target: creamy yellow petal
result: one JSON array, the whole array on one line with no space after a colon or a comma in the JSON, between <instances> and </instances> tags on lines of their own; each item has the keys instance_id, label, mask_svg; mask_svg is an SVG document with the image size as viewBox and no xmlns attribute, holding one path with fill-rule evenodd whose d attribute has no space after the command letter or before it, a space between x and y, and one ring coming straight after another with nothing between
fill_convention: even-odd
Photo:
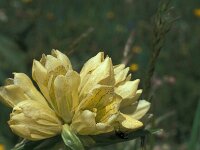
<instances>
[{"instance_id":1,"label":"creamy yellow petal","mask_svg":"<svg viewBox=\"0 0 200 150\"><path fill-rule=\"evenodd\" d=\"M107 57L104 61L105 62L103 62L92 72L90 77L83 87L80 92L80 97L81 99L85 97L90 90L94 88L97 84L108 85L113 85L114 83L114 73L112 65L111 59Z\"/></svg>"},{"instance_id":2,"label":"creamy yellow petal","mask_svg":"<svg viewBox=\"0 0 200 150\"><path fill-rule=\"evenodd\" d=\"M10 117L9 125L13 132L20 136L20 137L31 140L39 140L49 138L54 136L60 133L61 132L61 128L62 126L60 121L57 117L56 115L48 106L38 102L30 100L26 100L17 104L13 109L13 111Z\"/></svg>"},{"instance_id":3,"label":"creamy yellow petal","mask_svg":"<svg viewBox=\"0 0 200 150\"><path fill-rule=\"evenodd\" d=\"M119 113L119 109L121 101L121 97L117 95L113 95L113 99L109 104L104 107L97 110L97 114L96 119L97 122L108 123L110 124L111 123L114 121Z\"/></svg>"},{"instance_id":4,"label":"creamy yellow petal","mask_svg":"<svg viewBox=\"0 0 200 150\"><path fill-rule=\"evenodd\" d=\"M104 58L104 54L103 52L99 52L98 54L87 61L84 65L80 73L81 79L81 80L84 79L85 75L89 73L95 69L103 62Z\"/></svg>"},{"instance_id":5,"label":"creamy yellow petal","mask_svg":"<svg viewBox=\"0 0 200 150\"><path fill-rule=\"evenodd\" d=\"M128 81L124 83L125 84L119 86L115 88L115 92L119 95L124 99L129 98L133 98L135 96L138 86L138 85L140 81L139 79L132 81Z\"/></svg>"},{"instance_id":6,"label":"creamy yellow petal","mask_svg":"<svg viewBox=\"0 0 200 150\"><path fill-rule=\"evenodd\" d=\"M32 76L34 80L35 80L40 89L42 93L48 101L49 102L50 102L50 98L48 89L47 84L48 86L48 73L46 69L44 67L39 61L35 60L33 62L32 72Z\"/></svg>"},{"instance_id":7,"label":"creamy yellow petal","mask_svg":"<svg viewBox=\"0 0 200 150\"><path fill-rule=\"evenodd\" d=\"M20 102L25 100L29 98L19 86L15 85L6 85L8 86L1 87L0 90L0 99L2 102L10 107L14 107L16 105Z\"/></svg>"},{"instance_id":8,"label":"creamy yellow petal","mask_svg":"<svg viewBox=\"0 0 200 150\"><path fill-rule=\"evenodd\" d=\"M85 84L88 80L91 75L92 71L98 67L104 60L104 54L103 52L99 52L97 55L91 58L86 62L81 70L80 75L81 79L81 83L79 89L80 92L81 90Z\"/></svg>"},{"instance_id":9,"label":"creamy yellow petal","mask_svg":"<svg viewBox=\"0 0 200 150\"><path fill-rule=\"evenodd\" d=\"M133 118L128 115L121 113L119 114L121 115L119 115L117 120L119 123L118 129L121 131L122 131L133 130L131 131L139 129L143 127L143 123Z\"/></svg>"},{"instance_id":10,"label":"creamy yellow petal","mask_svg":"<svg viewBox=\"0 0 200 150\"><path fill-rule=\"evenodd\" d=\"M72 69L72 66L70 61L68 57L64 54L57 50L52 49L54 50L52 50L52 55L57 58L57 59L61 61L62 65L66 67L64 68L66 68Z\"/></svg>"},{"instance_id":11,"label":"creamy yellow petal","mask_svg":"<svg viewBox=\"0 0 200 150\"><path fill-rule=\"evenodd\" d=\"M125 65L124 64L121 64L113 66L114 70L114 74L117 74L121 72L125 67Z\"/></svg>"},{"instance_id":12,"label":"creamy yellow petal","mask_svg":"<svg viewBox=\"0 0 200 150\"><path fill-rule=\"evenodd\" d=\"M125 107L121 107L121 104L120 106L120 110L119 108L120 112L121 112L125 114L131 115L132 114L135 112L138 105L138 101Z\"/></svg>"},{"instance_id":13,"label":"creamy yellow petal","mask_svg":"<svg viewBox=\"0 0 200 150\"><path fill-rule=\"evenodd\" d=\"M22 73L14 73L14 84L19 86L29 98L30 99L34 100L39 101L42 103L47 104L45 99L44 98L37 89L36 89L31 80L26 74Z\"/></svg>"},{"instance_id":14,"label":"creamy yellow petal","mask_svg":"<svg viewBox=\"0 0 200 150\"><path fill-rule=\"evenodd\" d=\"M87 97L80 102L79 109L88 109L97 108L101 108L105 106L111 102L113 98L114 90L113 86L101 85L97 85L88 93Z\"/></svg>"},{"instance_id":15,"label":"creamy yellow petal","mask_svg":"<svg viewBox=\"0 0 200 150\"><path fill-rule=\"evenodd\" d=\"M151 105L148 101L142 100L140 100L136 109L134 113L130 115L131 117L138 120L142 118L148 111L150 109L150 105Z\"/></svg>"},{"instance_id":16,"label":"creamy yellow petal","mask_svg":"<svg viewBox=\"0 0 200 150\"><path fill-rule=\"evenodd\" d=\"M75 115L75 117L73 119L71 126L72 130L73 130L78 133L82 135L95 135L97 134L111 132L114 128L111 126L107 124L103 123L96 123L95 119L96 115L96 113L88 110L84 110Z\"/></svg>"},{"instance_id":17,"label":"creamy yellow petal","mask_svg":"<svg viewBox=\"0 0 200 150\"><path fill-rule=\"evenodd\" d=\"M57 104L58 109L57 112L60 117L67 123L71 122L72 117L75 109L77 106L79 102L78 95L78 87L80 83L80 76L74 71L68 71L66 75L65 76L61 75L57 76L54 82L55 98L56 98L55 101Z\"/></svg>"},{"instance_id":18,"label":"creamy yellow petal","mask_svg":"<svg viewBox=\"0 0 200 150\"><path fill-rule=\"evenodd\" d=\"M129 106L134 103L138 100L142 93L142 89L138 90L137 90L135 95L131 98L129 98L123 99L120 105L120 109L121 109L125 108L125 110L127 106Z\"/></svg>"},{"instance_id":19,"label":"creamy yellow petal","mask_svg":"<svg viewBox=\"0 0 200 150\"><path fill-rule=\"evenodd\" d=\"M129 67L128 67L124 69L125 65L123 64L119 64L121 65L118 65L114 67L115 81L115 85L116 85L121 82L125 80L127 77L127 75L129 71Z\"/></svg>"},{"instance_id":20,"label":"creamy yellow petal","mask_svg":"<svg viewBox=\"0 0 200 150\"><path fill-rule=\"evenodd\" d=\"M47 84L47 79L48 73L44 66L38 61L36 60L33 61L32 72L32 76L34 80L38 83L38 82L42 84Z\"/></svg>"},{"instance_id":21,"label":"creamy yellow petal","mask_svg":"<svg viewBox=\"0 0 200 150\"><path fill-rule=\"evenodd\" d=\"M48 72L52 71L58 67L58 66L62 66L62 65L61 61L51 55L47 55L46 58L46 62L44 66L48 71Z\"/></svg>"}]
</instances>

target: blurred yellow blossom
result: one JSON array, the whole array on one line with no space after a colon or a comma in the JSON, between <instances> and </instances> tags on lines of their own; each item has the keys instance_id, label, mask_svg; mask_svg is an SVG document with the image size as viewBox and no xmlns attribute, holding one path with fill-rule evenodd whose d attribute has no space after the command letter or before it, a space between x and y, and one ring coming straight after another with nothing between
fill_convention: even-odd
<instances>
[{"instance_id":1,"label":"blurred yellow blossom","mask_svg":"<svg viewBox=\"0 0 200 150\"><path fill-rule=\"evenodd\" d=\"M200 8L196 9L195 8L193 12L195 16L200 17Z\"/></svg>"},{"instance_id":2,"label":"blurred yellow blossom","mask_svg":"<svg viewBox=\"0 0 200 150\"><path fill-rule=\"evenodd\" d=\"M142 48L139 46L135 46L132 48L132 52L137 53L137 54L142 52Z\"/></svg>"},{"instance_id":3,"label":"blurred yellow blossom","mask_svg":"<svg viewBox=\"0 0 200 150\"><path fill-rule=\"evenodd\" d=\"M110 11L106 13L106 17L109 19L113 19L115 16L114 12L112 11Z\"/></svg>"},{"instance_id":4,"label":"blurred yellow blossom","mask_svg":"<svg viewBox=\"0 0 200 150\"><path fill-rule=\"evenodd\" d=\"M134 63L130 65L130 70L133 72L137 71L139 69L139 65L135 63Z\"/></svg>"},{"instance_id":5,"label":"blurred yellow blossom","mask_svg":"<svg viewBox=\"0 0 200 150\"><path fill-rule=\"evenodd\" d=\"M3 144L0 144L0 150L5 150L5 148Z\"/></svg>"},{"instance_id":6,"label":"blurred yellow blossom","mask_svg":"<svg viewBox=\"0 0 200 150\"><path fill-rule=\"evenodd\" d=\"M47 19L50 21L51 21L55 19L55 17L54 13L50 12L49 11L46 15Z\"/></svg>"}]
</instances>

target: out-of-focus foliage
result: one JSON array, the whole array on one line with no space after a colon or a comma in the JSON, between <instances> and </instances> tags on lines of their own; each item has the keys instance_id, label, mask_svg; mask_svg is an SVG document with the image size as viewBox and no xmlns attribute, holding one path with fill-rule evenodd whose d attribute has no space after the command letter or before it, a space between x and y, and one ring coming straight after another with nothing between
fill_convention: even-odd
<instances>
[{"instance_id":1,"label":"out-of-focus foliage","mask_svg":"<svg viewBox=\"0 0 200 150\"><path fill-rule=\"evenodd\" d=\"M31 70L32 60L40 57L42 53L49 53L52 48L60 50L68 54L77 70L82 66L83 62L101 50L103 50L113 58L115 64L122 62L122 57L124 46L131 31L135 31L132 49L132 57L128 65L132 66L133 78L139 77L144 79L152 45L153 30L152 21L152 17L155 13L157 9L159 0L112 0L108 1L78 0L74 1L64 0L0 0L0 81L2 85L5 78L12 76L11 72L25 72L30 74ZM191 129L198 100L200 96L200 71L199 67L200 45L200 20L199 16L200 2L196 1L180 0L173 0L171 5L175 7L174 12L174 16L180 16L180 18L174 25L168 35L158 61L153 79L153 88L152 111L155 115L155 118L159 118L173 112L171 116L166 118L159 122L157 126L164 129L164 133L156 137L155 147L167 146L171 150L170 146L174 147L178 147L183 149L188 142ZM6 123L9 117L9 110L1 104L0 107L0 144L4 143L9 150L17 141L17 138L12 134ZM112 146L129 150L133 145L133 141L122 145ZM90 33L80 39L81 35L91 29L95 29ZM137 68L133 67L133 63Z\"/></svg>"}]
</instances>

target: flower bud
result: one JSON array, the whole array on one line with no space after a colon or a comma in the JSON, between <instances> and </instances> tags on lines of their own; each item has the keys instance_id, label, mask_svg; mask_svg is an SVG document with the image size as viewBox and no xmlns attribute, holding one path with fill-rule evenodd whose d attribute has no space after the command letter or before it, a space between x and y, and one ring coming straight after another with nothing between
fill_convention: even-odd
<instances>
[{"instance_id":1,"label":"flower bud","mask_svg":"<svg viewBox=\"0 0 200 150\"><path fill-rule=\"evenodd\" d=\"M58 118L53 110L52 110L47 106L41 103L36 102L31 100L27 100L19 103L13 108L13 111L10 116L10 121L8 122L10 127L14 133L15 133L21 137L26 138L24 139L34 140L34 141L48 138L52 137L60 133L61 133L62 127L61 122Z\"/></svg>"}]
</instances>

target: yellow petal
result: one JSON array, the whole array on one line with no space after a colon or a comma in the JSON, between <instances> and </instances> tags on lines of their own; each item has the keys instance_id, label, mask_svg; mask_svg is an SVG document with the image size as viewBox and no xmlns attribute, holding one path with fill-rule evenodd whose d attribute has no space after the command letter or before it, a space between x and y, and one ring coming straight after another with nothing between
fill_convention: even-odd
<instances>
[{"instance_id":1,"label":"yellow petal","mask_svg":"<svg viewBox=\"0 0 200 150\"><path fill-rule=\"evenodd\" d=\"M119 129L121 131L134 130L141 129L139 128L143 127L143 123L133 118L128 115L121 113L120 114L118 118L118 120L120 124Z\"/></svg>"},{"instance_id":2,"label":"yellow petal","mask_svg":"<svg viewBox=\"0 0 200 150\"><path fill-rule=\"evenodd\" d=\"M73 119L71 126L72 130L73 130L82 135L95 135L97 134L111 132L113 129L113 127L107 124L103 123L96 123L95 119L96 115L96 113L88 110L84 110L75 115L75 117Z\"/></svg>"},{"instance_id":3,"label":"yellow petal","mask_svg":"<svg viewBox=\"0 0 200 150\"><path fill-rule=\"evenodd\" d=\"M125 110L127 106L129 106L134 103L138 100L142 93L142 89L138 90L137 90L135 95L131 98L129 98L123 99L120 105L120 109L121 109L125 108Z\"/></svg>"},{"instance_id":4,"label":"yellow petal","mask_svg":"<svg viewBox=\"0 0 200 150\"><path fill-rule=\"evenodd\" d=\"M130 115L131 117L138 120L142 118L148 111L150 109L150 105L151 105L148 101L142 100L140 100L136 109L134 113Z\"/></svg>"},{"instance_id":5,"label":"yellow petal","mask_svg":"<svg viewBox=\"0 0 200 150\"><path fill-rule=\"evenodd\" d=\"M104 58L104 54L103 52L99 52L98 54L87 61L84 65L80 73L81 79L81 80L84 79L85 75L86 75L95 69L103 62Z\"/></svg>"},{"instance_id":6,"label":"yellow petal","mask_svg":"<svg viewBox=\"0 0 200 150\"><path fill-rule=\"evenodd\" d=\"M66 68L72 69L72 66L70 61L68 57L64 54L57 50L52 49L54 50L52 50L52 55L57 58L57 59L61 61L62 65L66 67L64 68Z\"/></svg>"},{"instance_id":7,"label":"yellow petal","mask_svg":"<svg viewBox=\"0 0 200 150\"><path fill-rule=\"evenodd\" d=\"M119 108L121 101L121 97L117 95L115 95L114 94L113 99L109 104L102 108L98 109L96 119L98 122L109 123L109 124L113 122L116 118L119 113Z\"/></svg>"},{"instance_id":8,"label":"yellow petal","mask_svg":"<svg viewBox=\"0 0 200 150\"><path fill-rule=\"evenodd\" d=\"M32 72L32 76L34 80L38 83L39 82L40 83L44 83L42 84L46 83L47 85L47 80L46 82L47 78L48 74L47 75L47 70L45 68L39 61L35 60L33 61Z\"/></svg>"},{"instance_id":9,"label":"yellow petal","mask_svg":"<svg viewBox=\"0 0 200 150\"><path fill-rule=\"evenodd\" d=\"M62 65L61 61L51 55L47 55L46 58L46 62L44 66L48 71L49 72L53 71L60 66L62 66ZM63 67L65 67L64 65Z\"/></svg>"},{"instance_id":10,"label":"yellow petal","mask_svg":"<svg viewBox=\"0 0 200 150\"><path fill-rule=\"evenodd\" d=\"M125 67L125 65L124 64L121 64L113 66L114 70L114 74L117 74L121 72Z\"/></svg>"},{"instance_id":11,"label":"yellow petal","mask_svg":"<svg viewBox=\"0 0 200 150\"><path fill-rule=\"evenodd\" d=\"M125 84L119 86L115 88L115 92L119 95L124 99L129 98L133 98L135 96L138 86L138 85L140 81L139 79L132 81L128 81L124 83Z\"/></svg>"},{"instance_id":12,"label":"yellow petal","mask_svg":"<svg viewBox=\"0 0 200 150\"><path fill-rule=\"evenodd\" d=\"M88 93L87 97L80 102L79 109L88 109L97 108L101 108L105 106L111 102L113 97L114 92L114 88L112 86L102 85L97 85Z\"/></svg>"},{"instance_id":13,"label":"yellow petal","mask_svg":"<svg viewBox=\"0 0 200 150\"><path fill-rule=\"evenodd\" d=\"M80 83L80 78L78 74L74 71L68 71L66 75L65 76L61 75L57 76L54 82L55 98L55 103L57 103L58 110L57 111L58 115L67 123L71 122L74 110L77 106L79 102L78 95L78 87Z\"/></svg>"},{"instance_id":14,"label":"yellow petal","mask_svg":"<svg viewBox=\"0 0 200 150\"><path fill-rule=\"evenodd\" d=\"M79 91L81 91L81 90L90 77L91 76L91 72L99 66L104 60L104 54L103 52L99 52L97 55L91 58L86 62L81 70L80 74L81 80L81 84L79 88Z\"/></svg>"},{"instance_id":15,"label":"yellow petal","mask_svg":"<svg viewBox=\"0 0 200 150\"><path fill-rule=\"evenodd\" d=\"M139 100L139 101L133 104L127 106L119 110L121 111L121 112L130 116L135 119L139 120L140 119L147 113L150 108L150 103L144 100Z\"/></svg>"},{"instance_id":16,"label":"yellow petal","mask_svg":"<svg viewBox=\"0 0 200 150\"><path fill-rule=\"evenodd\" d=\"M125 65L123 64L119 64L121 65L118 65L114 67L115 81L115 85L116 85L121 82L125 80L127 77L127 76L129 69L128 67L124 69Z\"/></svg>"},{"instance_id":17,"label":"yellow petal","mask_svg":"<svg viewBox=\"0 0 200 150\"><path fill-rule=\"evenodd\" d=\"M20 137L31 140L39 140L49 138L54 136L60 133L61 132L61 128L62 126L60 121L57 117L56 115L48 106L38 102L30 100L26 100L19 103L13 108L13 112L11 113L10 118L9 125L13 132L20 136Z\"/></svg>"},{"instance_id":18,"label":"yellow petal","mask_svg":"<svg viewBox=\"0 0 200 150\"><path fill-rule=\"evenodd\" d=\"M112 65L111 59L107 57L96 69L92 72L90 77L83 87L80 92L80 95L81 99L85 97L90 90L94 88L94 86L98 84L107 85L113 85L114 83L114 73Z\"/></svg>"},{"instance_id":19,"label":"yellow petal","mask_svg":"<svg viewBox=\"0 0 200 150\"><path fill-rule=\"evenodd\" d=\"M25 100L29 98L28 97L20 87L16 85L8 85L4 87L1 87L0 90L0 99L2 102L10 107L14 107L16 105L20 102Z\"/></svg>"},{"instance_id":20,"label":"yellow petal","mask_svg":"<svg viewBox=\"0 0 200 150\"><path fill-rule=\"evenodd\" d=\"M35 60L33 62L32 72L32 76L33 78L36 82L40 89L42 93L48 101L49 102L50 102L50 98L48 89L47 84L48 86L48 73L46 69L44 67L39 61Z\"/></svg>"},{"instance_id":21,"label":"yellow petal","mask_svg":"<svg viewBox=\"0 0 200 150\"><path fill-rule=\"evenodd\" d=\"M14 84L19 86L29 98L30 99L34 100L39 101L42 103L47 104L45 99L44 98L40 93L35 87L30 79L26 74L22 73L14 73Z\"/></svg>"}]
</instances>

